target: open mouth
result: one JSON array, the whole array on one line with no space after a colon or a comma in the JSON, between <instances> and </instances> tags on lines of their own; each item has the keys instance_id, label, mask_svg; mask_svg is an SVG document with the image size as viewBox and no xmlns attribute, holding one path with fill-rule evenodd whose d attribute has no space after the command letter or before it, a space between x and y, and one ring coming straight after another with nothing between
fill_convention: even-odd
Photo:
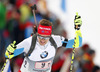
<instances>
[{"instance_id":1,"label":"open mouth","mask_svg":"<svg viewBox=\"0 0 100 72\"><path fill-rule=\"evenodd\" d=\"M41 41L40 40L41 44L45 44L45 41Z\"/></svg>"}]
</instances>

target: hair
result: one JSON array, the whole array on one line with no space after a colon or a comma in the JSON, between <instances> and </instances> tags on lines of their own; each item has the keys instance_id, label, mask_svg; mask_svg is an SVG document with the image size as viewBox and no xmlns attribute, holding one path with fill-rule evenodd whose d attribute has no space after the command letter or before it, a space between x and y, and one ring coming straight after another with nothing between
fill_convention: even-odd
<instances>
[{"instance_id":1,"label":"hair","mask_svg":"<svg viewBox=\"0 0 100 72\"><path fill-rule=\"evenodd\" d=\"M52 26L52 22L48 21L50 20L43 19L41 20L40 20L39 24L45 26Z\"/></svg>"},{"instance_id":2,"label":"hair","mask_svg":"<svg viewBox=\"0 0 100 72\"><path fill-rule=\"evenodd\" d=\"M96 71L100 70L100 67L96 65L95 67L94 65L92 72L98 72Z\"/></svg>"},{"instance_id":3,"label":"hair","mask_svg":"<svg viewBox=\"0 0 100 72\"><path fill-rule=\"evenodd\" d=\"M89 52L88 53L91 55L95 53L95 51L91 49L87 51Z\"/></svg>"}]
</instances>

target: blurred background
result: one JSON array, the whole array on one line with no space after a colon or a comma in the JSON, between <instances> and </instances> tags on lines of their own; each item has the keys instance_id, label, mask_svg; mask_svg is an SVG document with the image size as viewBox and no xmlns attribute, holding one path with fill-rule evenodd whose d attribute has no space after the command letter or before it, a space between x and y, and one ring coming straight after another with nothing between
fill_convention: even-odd
<instances>
[{"instance_id":1,"label":"blurred background","mask_svg":"<svg viewBox=\"0 0 100 72\"><path fill-rule=\"evenodd\" d=\"M33 31L33 27L35 24L34 17L32 13L32 11L28 3L34 4L38 5L37 6L36 16L37 22L38 24L41 19L46 19L50 20L53 24L53 34L60 35L61 35L69 39L73 39L75 37L74 22L74 18L77 11L82 18L82 25L81 30L83 38L83 44L81 48L77 48L75 52L75 54L74 67L73 72L100 72L100 50L99 46L100 42L99 43L100 37L100 32L99 34L100 28L99 29L100 25L100 7L100 1L98 0L57 0L0 0L0 70L5 60L4 54L7 46L12 42L15 40L16 40L17 44L26 38L30 37L30 36ZM72 49L59 48L57 51L52 68L52 72L69 72L69 71L71 60ZM10 60L11 72L18 72L18 71L20 68L24 58L23 54L20 55Z\"/></svg>"}]
</instances>

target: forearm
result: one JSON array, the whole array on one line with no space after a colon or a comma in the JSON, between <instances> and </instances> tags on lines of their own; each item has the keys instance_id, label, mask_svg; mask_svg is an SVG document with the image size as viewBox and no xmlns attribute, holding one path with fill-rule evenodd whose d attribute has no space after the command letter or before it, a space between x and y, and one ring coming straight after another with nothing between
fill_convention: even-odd
<instances>
[{"instance_id":1,"label":"forearm","mask_svg":"<svg viewBox=\"0 0 100 72\"><path fill-rule=\"evenodd\" d=\"M25 51L25 45L22 45L26 42L23 41L21 42L20 43L16 45L12 43L8 46L6 52L5 53L5 57L9 59L13 58L14 57L19 55Z\"/></svg>"},{"instance_id":2,"label":"forearm","mask_svg":"<svg viewBox=\"0 0 100 72\"><path fill-rule=\"evenodd\" d=\"M75 48L83 46L82 45L82 38L81 31L80 30L76 30L75 33L76 34L75 39L67 40L66 40L62 42L63 44L61 45L67 48L73 48L75 45ZM74 44L74 42L75 42L75 43Z\"/></svg>"},{"instance_id":3,"label":"forearm","mask_svg":"<svg viewBox=\"0 0 100 72\"><path fill-rule=\"evenodd\" d=\"M24 49L25 48L19 48L21 49L16 49L12 55L9 55L9 53L7 53L6 52L5 57L10 59L23 53Z\"/></svg>"}]
</instances>

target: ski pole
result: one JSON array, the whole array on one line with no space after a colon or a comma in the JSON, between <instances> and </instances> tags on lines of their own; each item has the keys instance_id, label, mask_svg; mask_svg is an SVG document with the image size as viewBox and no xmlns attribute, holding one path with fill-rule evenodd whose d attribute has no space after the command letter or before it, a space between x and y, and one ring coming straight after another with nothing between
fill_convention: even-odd
<instances>
[{"instance_id":1,"label":"ski pole","mask_svg":"<svg viewBox=\"0 0 100 72\"><path fill-rule=\"evenodd\" d=\"M73 68L74 61L75 53L75 46L76 42L75 44L76 36L74 39L74 45L72 53L72 60L71 61L70 72L72 72ZM76 14L75 18L78 18L79 16L77 11ZM76 25L76 28L78 28L78 25Z\"/></svg>"},{"instance_id":2,"label":"ski pole","mask_svg":"<svg viewBox=\"0 0 100 72\"><path fill-rule=\"evenodd\" d=\"M32 7L31 5L31 8L33 13L36 26L38 26L37 23L35 12L36 9L37 11L37 7L35 3Z\"/></svg>"},{"instance_id":3,"label":"ski pole","mask_svg":"<svg viewBox=\"0 0 100 72\"><path fill-rule=\"evenodd\" d=\"M37 31L38 24L37 23L35 12L36 9L37 11L37 7L35 3L32 7L31 5L31 8L33 13L36 26L33 27L33 32L36 33Z\"/></svg>"},{"instance_id":4,"label":"ski pole","mask_svg":"<svg viewBox=\"0 0 100 72\"><path fill-rule=\"evenodd\" d=\"M6 61L3 66L1 70L1 72L4 72L5 67L7 63L9 60L10 56L11 55L8 56L9 58L6 58ZM13 41L13 44L17 43L15 42L17 41ZM14 48L16 49L15 46ZM11 54L10 52L9 54Z\"/></svg>"},{"instance_id":5,"label":"ski pole","mask_svg":"<svg viewBox=\"0 0 100 72\"><path fill-rule=\"evenodd\" d=\"M1 72L3 72L3 70L4 70L7 63L9 59L6 59L6 61L3 66L1 70Z\"/></svg>"},{"instance_id":6,"label":"ski pole","mask_svg":"<svg viewBox=\"0 0 100 72\"><path fill-rule=\"evenodd\" d=\"M74 45L72 53L72 57L70 69L70 72L72 72L74 59L75 55L75 42L74 40ZM76 38L75 37L75 39L76 39Z\"/></svg>"}]
</instances>

